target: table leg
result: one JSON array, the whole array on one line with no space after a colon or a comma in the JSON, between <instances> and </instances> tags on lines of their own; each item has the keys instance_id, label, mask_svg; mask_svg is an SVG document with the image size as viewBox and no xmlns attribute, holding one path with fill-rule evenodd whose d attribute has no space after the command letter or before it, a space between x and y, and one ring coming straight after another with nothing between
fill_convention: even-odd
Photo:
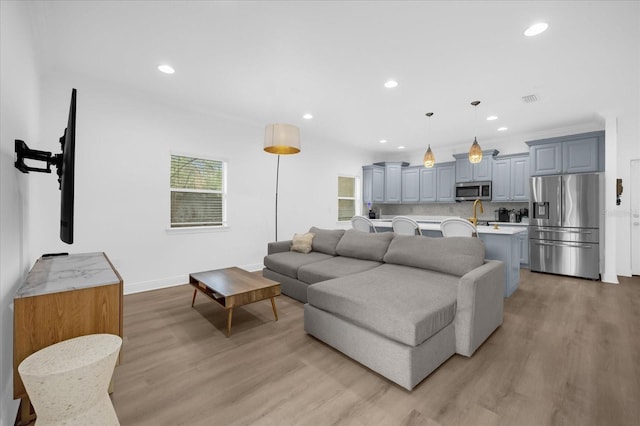
<instances>
[{"instance_id":1,"label":"table leg","mask_svg":"<svg viewBox=\"0 0 640 426\"><path fill-rule=\"evenodd\" d=\"M232 316L233 308L229 308L228 310L227 329L227 337L229 337L230 336L232 320Z\"/></svg>"},{"instance_id":2,"label":"table leg","mask_svg":"<svg viewBox=\"0 0 640 426\"><path fill-rule=\"evenodd\" d=\"M35 413L32 413L32 409L29 397L25 395L21 400L19 407L19 419L16 424L20 426L26 426L32 424L35 418Z\"/></svg>"},{"instance_id":3,"label":"table leg","mask_svg":"<svg viewBox=\"0 0 640 426\"><path fill-rule=\"evenodd\" d=\"M271 302L275 319L277 322L278 320L278 318L277 311L274 298L272 296L271 301Z\"/></svg>"},{"instance_id":4,"label":"table leg","mask_svg":"<svg viewBox=\"0 0 640 426\"><path fill-rule=\"evenodd\" d=\"M195 300L198 290L196 289L195 288L193 295L192 303L192 307L194 306Z\"/></svg>"}]
</instances>

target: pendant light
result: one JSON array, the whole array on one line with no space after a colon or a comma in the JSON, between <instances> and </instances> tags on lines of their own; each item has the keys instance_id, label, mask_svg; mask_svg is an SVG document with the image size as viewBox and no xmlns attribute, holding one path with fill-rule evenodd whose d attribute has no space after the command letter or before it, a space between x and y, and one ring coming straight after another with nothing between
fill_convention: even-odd
<instances>
[{"instance_id":1,"label":"pendant light","mask_svg":"<svg viewBox=\"0 0 640 426\"><path fill-rule=\"evenodd\" d=\"M425 167L430 168L434 166L435 162L435 157L431 149L429 144L426 152L424 156L423 163ZM434 113L432 112L428 112L430 113L426 113L426 116L430 118Z\"/></svg>"},{"instance_id":2,"label":"pendant light","mask_svg":"<svg viewBox=\"0 0 640 426\"><path fill-rule=\"evenodd\" d=\"M475 164L481 162L482 158L482 150L480 146L477 141L477 137L474 135L474 141L470 149L468 154L470 163ZM477 111L476 107L480 104L480 101L473 101L470 105L474 106L474 110ZM474 133L475 135L475 129L477 118L477 112L474 115Z\"/></svg>"}]
</instances>

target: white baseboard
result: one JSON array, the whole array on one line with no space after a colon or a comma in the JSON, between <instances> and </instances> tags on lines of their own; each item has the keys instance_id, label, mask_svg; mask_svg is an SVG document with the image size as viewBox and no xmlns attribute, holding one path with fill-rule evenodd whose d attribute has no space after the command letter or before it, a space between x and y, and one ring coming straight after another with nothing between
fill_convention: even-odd
<instances>
[{"instance_id":1,"label":"white baseboard","mask_svg":"<svg viewBox=\"0 0 640 426\"><path fill-rule=\"evenodd\" d=\"M131 294L147 291L155 290L189 283L189 278L188 274L161 279L132 283L124 282L124 295ZM257 264L253 264L238 266L242 269L252 272L256 272L263 269L263 265L261 263Z\"/></svg>"},{"instance_id":2,"label":"white baseboard","mask_svg":"<svg viewBox=\"0 0 640 426\"><path fill-rule=\"evenodd\" d=\"M244 269L248 271L253 272L261 271L264 267L265 266L261 263L257 264L254 264L239 266L241 269Z\"/></svg>"},{"instance_id":3,"label":"white baseboard","mask_svg":"<svg viewBox=\"0 0 640 426\"><path fill-rule=\"evenodd\" d=\"M125 280L124 287L124 295L130 294L170 287L178 285L189 284L189 278L188 274L174 277L155 280L146 281L134 283L127 283Z\"/></svg>"}]
</instances>

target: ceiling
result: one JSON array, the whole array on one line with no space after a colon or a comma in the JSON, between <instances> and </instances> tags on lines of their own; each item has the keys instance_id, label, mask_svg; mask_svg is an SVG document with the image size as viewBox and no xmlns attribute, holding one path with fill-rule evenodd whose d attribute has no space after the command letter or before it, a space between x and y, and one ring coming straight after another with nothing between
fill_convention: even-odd
<instances>
[{"instance_id":1,"label":"ceiling","mask_svg":"<svg viewBox=\"0 0 640 426\"><path fill-rule=\"evenodd\" d=\"M71 71L134 88L177 105L196 108L257 123L286 122L300 126L303 139L341 143L376 151L397 152L399 144L411 150L470 143L476 133L479 141L597 122L601 113L620 109L620 99L629 97L629 82L638 87L640 40L640 3L636 2L416 1L411 2L363 1L260 1L256 2L168 1L35 1L30 4L38 53L44 70ZM536 21L548 21L550 29L536 37L524 37L523 30ZM177 69L174 75L164 75L155 68L165 62ZM388 89L382 85L389 79L398 80L398 88ZM526 104L521 97L535 94L539 101ZM313 120L303 120L303 113L313 113ZM470 102L475 100L482 101L475 111ZM485 121L488 115L498 115L497 121ZM425 118L425 112L434 112L432 119Z\"/></svg>"}]
</instances>

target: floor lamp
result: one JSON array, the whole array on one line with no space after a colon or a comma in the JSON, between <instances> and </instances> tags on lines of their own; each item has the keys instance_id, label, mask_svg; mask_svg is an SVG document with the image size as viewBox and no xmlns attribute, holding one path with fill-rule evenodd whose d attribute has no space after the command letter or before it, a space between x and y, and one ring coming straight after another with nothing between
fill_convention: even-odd
<instances>
[{"instance_id":1,"label":"floor lamp","mask_svg":"<svg viewBox=\"0 0 640 426\"><path fill-rule=\"evenodd\" d=\"M266 126L265 130L264 145L264 151L269 153L278 155L277 162L275 201L275 241L278 241L278 196L280 155L285 155L296 154L300 152L300 133L298 128L292 125L286 124L271 124Z\"/></svg>"}]
</instances>

